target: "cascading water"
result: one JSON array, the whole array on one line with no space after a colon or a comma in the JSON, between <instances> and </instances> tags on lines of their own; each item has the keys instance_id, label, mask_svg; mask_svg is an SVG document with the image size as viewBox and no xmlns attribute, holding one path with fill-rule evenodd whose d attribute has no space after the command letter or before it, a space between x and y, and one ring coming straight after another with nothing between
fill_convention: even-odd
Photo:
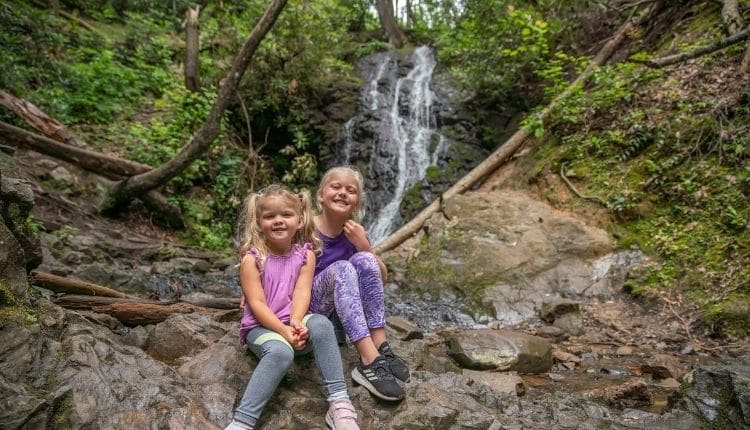
<instances>
[{"instance_id":1,"label":"cascading water","mask_svg":"<svg viewBox=\"0 0 750 430\"><path fill-rule=\"evenodd\" d=\"M449 145L449 141L437 132L434 105L440 102L430 87L435 66L435 60L431 49L423 46L416 49L407 60L408 72L399 74L405 67L399 65L397 54L392 52L375 54L366 60L365 73L366 84L362 88L357 114L342 127L340 138L344 145L338 162L359 165L367 174L368 214L365 223L371 240L375 243L382 241L402 221L399 212L400 205L407 191L424 177L428 166L437 164Z\"/></svg>"}]
</instances>

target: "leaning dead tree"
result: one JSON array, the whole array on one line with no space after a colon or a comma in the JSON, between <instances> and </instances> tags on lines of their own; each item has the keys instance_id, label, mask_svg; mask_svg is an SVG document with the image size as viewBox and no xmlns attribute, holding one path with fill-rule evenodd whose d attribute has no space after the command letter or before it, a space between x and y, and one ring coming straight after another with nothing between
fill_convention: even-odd
<instances>
[{"instance_id":1,"label":"leaning dead tree","mask_svg":"<svg viewBox=\"0 0 750 430\"><path fill-rule=\"evenodd\" d=\"M198 19L200 6L196 4L195 8L189 6L186 12L185 31L186 38L185 59L184 71L186 88L191 91L196 92L200 90L199 67L199 30Z\"/></svg>"},{"instance_id":2,"label":"leaning dead tree","mask_svg":"<svg viewBox=\"0 0 750 430\"><path fill-rule=\"evenodd\" d=\"M439 211L442 203L456 195L463 193L481 181L503 164L518 150L531 135L530 131L522 128L517 131L493 153L424 209L413 219L376 246L374 252L380 253L393 249L418 232L427 220L435 213ZM560 103L576 90L582 86L598 67L604 65L607 61L627 38L632 31L643 23L661 7L661 2L656 1L635 19L628 19L600 50L588 66L563 92L558 95L541 111L537 115L540 121L547 119Z\"/></svg>"},{"instance_id":3,"label":"leaning dead tree","mask_svg":"<svg viewBox=\"0 0 750 430\"><path fill-rule=\"evenodd\" d=\"M270 30L286 4L288 0L272 0L265 12L253 29L248 39L236 57L230 70L221 81L216 99L206 119L192 138L175 157L156 169L128 178L117 183L110 189L100 208L103 213L116 213L134 198L163 185L172 178L179 174L192 164L194 160L207 152L220 131L221 119L233 96L254 54L263 38Z\"/></svg>"},{"instance_id":4,"label":"leaning dead tree","mask_svg":"<svg viewBox=\"0 0 750 430\"><path fill-rule=\"evenodd\" d=\"M83 169L97 174L111 180L118 180L148 171L152 167L131 161L109 156L90 150L88 145L68 130L65 125L48 115L35 105L6 92L0 90L0 104L13 112L42 135L36 134L0 121L0 136L5 137L5 143L18 147L30 149L48 156L72 163ZM174 228L183 228L184 222L180 209L168 203L166 198L154 189L138 197L143 201L147 208L158 215L157 219L160 224ZM112 186L109 182L105 180L105 186Z\"/></svg>"},{"instance_id":5,"label":"leaning dead tree","mask_svg":"<svg viewBox=\"0 0 750 430\"><path fill-rule=\"evenodd\" d=\"M66 144L82 148L88 147L85 143L68 131L67 127L55 119L49 116L35 105L25 100L16 97L4 91L0 91L0 104L13 112L27 123L33 128L49 138L57 140Z\"/></svg>"}]
</instances>

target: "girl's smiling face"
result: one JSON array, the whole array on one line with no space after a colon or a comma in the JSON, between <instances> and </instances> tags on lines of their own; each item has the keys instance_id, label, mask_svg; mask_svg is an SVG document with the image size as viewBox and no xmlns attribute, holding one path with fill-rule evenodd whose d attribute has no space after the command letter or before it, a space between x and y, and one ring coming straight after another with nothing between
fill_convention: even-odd
<instances>
[{"instance_id":1,"label":"girl's smiling face","mask_svg":"<svg viewBox=\"0 0 750 430\"><path fill-rule=\"evenodd\" d=\"M302 225L301 221L301 216L287 198L280 196L269 196L263 199L260 209L259 226L264 236L267 245L270 251L275 254L285 254L291 247L295 235Z\"/></svg>"},{"instance_id":2,"label":"girl's smiling face","mask_svg":"<svg viewBox=\"0 0 750 430\"><path fill-rule=\"evenodd\" d=\"M354 176L344 173L334 173L321 188L318 193L317 198L321 205L325 214L345 218L351 218L353 213L358 207L360 194L359 183Z\"/></svg>"}]
</instances>

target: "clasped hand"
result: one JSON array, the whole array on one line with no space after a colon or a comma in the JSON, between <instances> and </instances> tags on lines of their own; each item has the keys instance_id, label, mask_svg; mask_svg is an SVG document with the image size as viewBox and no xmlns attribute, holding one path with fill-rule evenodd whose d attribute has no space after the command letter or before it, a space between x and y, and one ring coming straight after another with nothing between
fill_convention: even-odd
<instances>
[{"instance_id":1,"label":"clasped hand","mask_svg":"<svg viewBox=\"0 0 750 430\"><path fill-rule=\"evenodd\" d=\"M285 335L286 340L288 341L295 350L301 350L305 348L308 337L308 329L301 321L292 319L287 327Z\"/></svg>"},{"instance_id":2,"label":"clasped hand","mask_svg":"<svg viewBox=\"0 0 750 430\"><path fill-rule=\"evenodd\" d=\"M343 231L346 237L355 247L359 251L371 251L371 244L367 238L365 230L363 226L352 220L347 220L343 227Z\"/></svg>"}]
</instances>

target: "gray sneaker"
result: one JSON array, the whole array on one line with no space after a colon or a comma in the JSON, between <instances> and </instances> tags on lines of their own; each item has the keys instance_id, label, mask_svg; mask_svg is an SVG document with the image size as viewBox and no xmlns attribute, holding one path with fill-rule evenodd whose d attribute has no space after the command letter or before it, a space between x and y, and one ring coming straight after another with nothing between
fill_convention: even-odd
<instances>
[{"instance_id":1,"label":"gray sneaker","mask_svg":"<svg viewBox=\"0 0 750 430\"><path fill-rule=\"evenodd\" d=\"M387 342L383 342L378 349L381 355L384 356L391 372L396 378L404 382L409 382L410 378L410 372L408 367L402 359L394 353L390 346Z\"/></svg>"},{"instance_id":2,"label":"gray sneaker","mask_svg":"<svg viewBox=\"0 0 750 430\"><path fill-rule=\"evenodd\" d=\"M405 395L404 389L400 387L395 378L391 373L386 360L381 354L370 365L364 365L360 363L352 370L351 375L354 381L363 386L374 395L384 400L393 401L397 401L403 399Z\"/></svg>"}]
</instances>

